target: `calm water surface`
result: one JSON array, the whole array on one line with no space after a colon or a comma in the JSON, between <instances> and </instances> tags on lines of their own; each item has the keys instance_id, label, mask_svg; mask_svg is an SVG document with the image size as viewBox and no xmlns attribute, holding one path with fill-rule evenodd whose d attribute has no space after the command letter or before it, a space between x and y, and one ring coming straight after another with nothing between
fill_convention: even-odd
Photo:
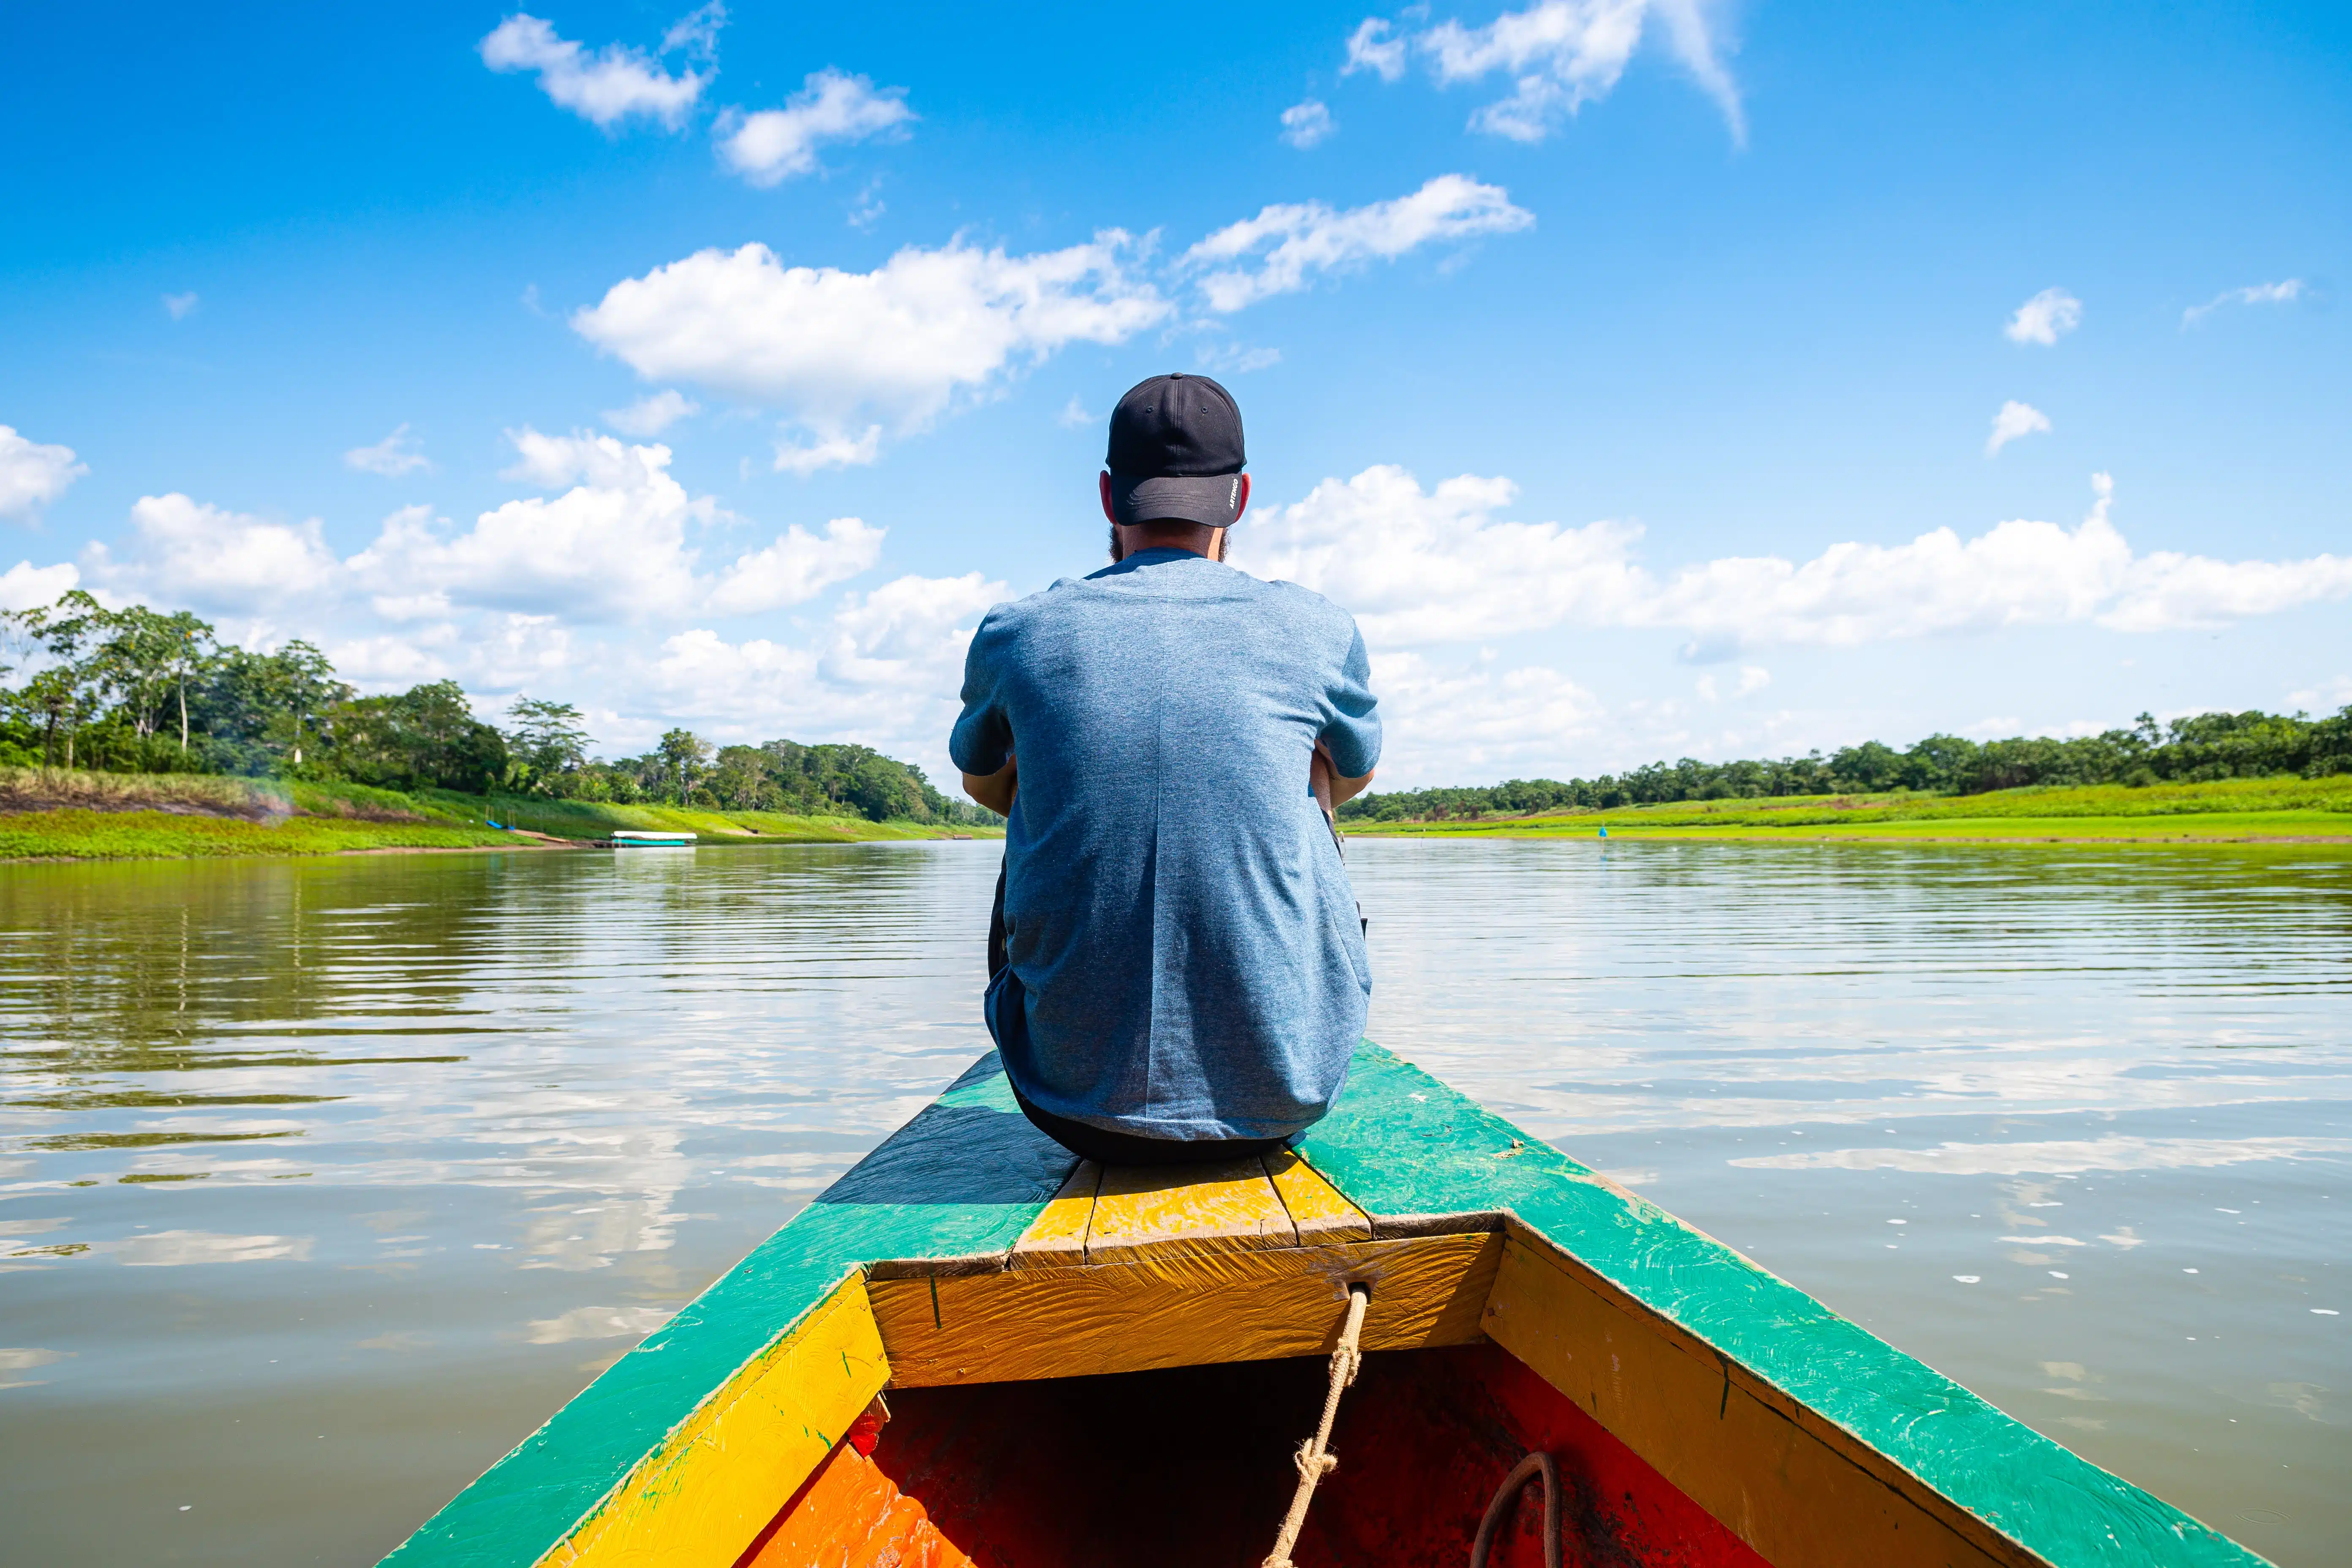
<instances>
[{"instance_id":1,"label":"calm water surface","mask_svg":"<svg viewBox=\"0 0 2352 1568\"><path fill-rule=\"evenodd\" d=\"M0 868L0 1551L7 1563L368 1563L926 1100L986 1044L976 1007L994 845L941 844ZM2260 853L1358 841L1350 849L1377 968L1374 1037L1705 1228L2035 1426L2290 1565L2336 1563L2352 1531L2352 861L2317 850Z\"/></svg>"}]
</instances>

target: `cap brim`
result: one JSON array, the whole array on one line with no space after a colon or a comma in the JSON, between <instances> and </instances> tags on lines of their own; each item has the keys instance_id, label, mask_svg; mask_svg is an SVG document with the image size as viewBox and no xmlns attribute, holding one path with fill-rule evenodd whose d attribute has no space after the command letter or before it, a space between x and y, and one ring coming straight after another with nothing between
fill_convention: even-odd
<instances>
[{"instance_id":1,"label":"cap brim","mask_svg":"<svg viewBox=\"0 0 2352 1568\"><path fill-rule=\"evenodd\" d=\"M1126 525L1163 519L1192 522L1213 527L1229 527L1234 522L1241 497L1241 474L1133 479L1111 476L1111 504L1118 521Z\"/></svg>"}]
</instances>

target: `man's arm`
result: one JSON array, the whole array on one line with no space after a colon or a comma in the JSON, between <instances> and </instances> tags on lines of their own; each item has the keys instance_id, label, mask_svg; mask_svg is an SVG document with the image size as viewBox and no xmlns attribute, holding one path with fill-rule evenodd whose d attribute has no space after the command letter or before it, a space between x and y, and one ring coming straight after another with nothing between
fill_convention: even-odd
<instances>
[{"instance_id":1,"label":"man's arm","mask_svg":"<svg viewBox=\"0 0 2352 1568\"><path fill-rule=\"evenodd\" d=\"M1310 787L1318 801L1327 814L1335 811L1339 805L1357 796L1372 782L1376 770L1356 778L1342 777L1334 773L1327 751L1318 742L1310 759Z\"/></svg>"},{"instance_id":2,"label":"man's arm","mask_svg":"<svg viewBox=\"0 0 2352 1568\"><path fill-rule=\"evenodd\" d=\"M975 802L1001 816L1009 816L1017 786L1017 757L1009 755L1003 767L992 774L978 775L968 773L961 773L964 791Z\"/></svg>"}]
</instances>

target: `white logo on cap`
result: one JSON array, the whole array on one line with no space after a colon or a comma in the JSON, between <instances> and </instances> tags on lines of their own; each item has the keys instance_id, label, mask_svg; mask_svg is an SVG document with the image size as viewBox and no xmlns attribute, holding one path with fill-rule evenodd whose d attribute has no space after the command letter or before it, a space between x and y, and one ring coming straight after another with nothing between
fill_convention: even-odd
<instances>
[{"instance_id":1,"label":"white logo on cap","mask_svg":"<svg viewBox=\"0 0 2352 1568\"><path fill-rule=\"evenodd\" d=\"M1234 504L1238 494L1238 476L1236 476L1229 489L1228 505L1229 509Z\"/></svg>"}]
</instances>

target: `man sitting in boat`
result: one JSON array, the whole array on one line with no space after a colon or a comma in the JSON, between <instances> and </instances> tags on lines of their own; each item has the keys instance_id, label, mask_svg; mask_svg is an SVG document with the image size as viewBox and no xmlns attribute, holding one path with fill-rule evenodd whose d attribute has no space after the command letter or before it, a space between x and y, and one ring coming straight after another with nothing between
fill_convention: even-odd
<instances>
[{"instance_id":1,"label":"man sitting in boat","mask_svg":"<svg viewBox=\"0 0 2352 1568\"><path fill-rule=\"evenodd\" d=\"M1349 614L1303 587L1256 579L1223 564L1226 537L1249 501L1241 416L1228 391L1208 377L1171 374L1141 382L1115 408L1099 497L1111 527L1111 566L990 611L972 639L950 752L971 797L1009 817L984 1014L1024 1112L1073 1152L1114 1163L1205 1161L1268 1152L1327 1112L1363 1030L1370 983L1363 931L1328 812L1370 783L1381 738L1364 641Z\"/></svg>"}]
</instances>

